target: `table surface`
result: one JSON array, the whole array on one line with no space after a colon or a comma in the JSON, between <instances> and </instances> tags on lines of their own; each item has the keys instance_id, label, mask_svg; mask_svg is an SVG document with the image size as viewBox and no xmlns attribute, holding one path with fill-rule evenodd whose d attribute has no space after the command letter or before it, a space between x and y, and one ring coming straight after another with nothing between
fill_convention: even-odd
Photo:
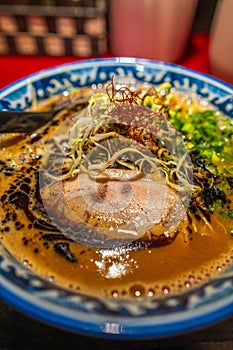
<instances>
[{"instance_id":1,"label":"table surface","mask_svg":"<svg viewBox=\"0 0 233 350\"><path fill-rule=\"evenodd\" d=\"M63 330L53 328L52 326L44 324L27 316L22 314L0 300L0 350L27 349L70 349L68 350L76 349L80 350L99 349L103 350L108 349L122 349L126 350L135 349L147 350L151 349L190 350L233 350L233 317L204 329L188 334L165 339L131 342L115 340L99 339L71 333ZM0 56L0 89L16 80L39 70L51 67L55 65L76 61L81 58L74 57L25 56L11 55L13 56ZM209 39L208 34L192 34L187 52L183 59L177 63L187 67L205 73L209 73L208 49ZM104 57L111 57L111 55L107 55Z\"/></svg>"}]
</instances>

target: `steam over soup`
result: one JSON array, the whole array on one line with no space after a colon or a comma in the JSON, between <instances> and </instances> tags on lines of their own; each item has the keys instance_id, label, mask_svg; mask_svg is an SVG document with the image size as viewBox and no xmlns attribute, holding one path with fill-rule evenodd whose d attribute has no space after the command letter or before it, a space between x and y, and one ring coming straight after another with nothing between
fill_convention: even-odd
<instances>
[{"instance_id":1,"label":"steam over soup","mask_svg":"<svg viewBox=\"0 0 233 350\"><path fill-rule=\"evenodd\" d=\"M63 287L89 294L118 298L141 297L153 297L182 292L187 289L202 284L228 268L233 263L233 194L233 171L232 162L233 126L231 120L199 98L179 93L168 82L156 87L137 86L137 90L112 81L100 89L86 88L69 91L33 106L33 110L46 110L70 98L71 105L58 113L50 124L31 135L1 134L1 232L0 236L3 246L23 264L45 279ZM87 106L76 103L80 98L88 101Z\"/></svg>"}]
</instances>

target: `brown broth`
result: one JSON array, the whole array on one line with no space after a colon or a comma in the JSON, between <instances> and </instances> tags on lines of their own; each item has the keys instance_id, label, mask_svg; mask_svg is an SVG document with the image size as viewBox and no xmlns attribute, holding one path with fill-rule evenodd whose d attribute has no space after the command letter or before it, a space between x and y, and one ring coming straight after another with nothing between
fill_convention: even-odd
<instances>
[{"instance_id":1,"label":"brown broth","mask_svg":"<svg viewBox=\"0 0 233 350\"><path fill-rule=\"evenodd\" d=\"M0 140L1 176L0 188L1 200L0 212L1 224L0 240L3 245L13 256L30 269L45 279L60 286L92 295L126 298L143 296L148 297L160 296L174 293L178 293L201 284L219 274L233 264L233 246L230 232L232 228L230 221L221 219L216 213L212 214L209 227L203 220L192 218L195 222L196 232L193 232L190 239L186 240L185 235L180 232L171 244L155 248L136 249L121 247L113 249L100 249L88 247L71 241L55 229L51 224L43 211L38 192L38 171L40 164L40 156L43 152L44 145L57 126L53 125L37 134L37 141L29 136L2 135Z\"/></svg>"}]
</instances>

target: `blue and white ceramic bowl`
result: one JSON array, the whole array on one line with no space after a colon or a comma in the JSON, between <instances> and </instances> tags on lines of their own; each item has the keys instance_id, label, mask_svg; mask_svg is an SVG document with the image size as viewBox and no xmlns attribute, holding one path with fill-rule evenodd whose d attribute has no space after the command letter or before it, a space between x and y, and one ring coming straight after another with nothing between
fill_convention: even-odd
<instances>
[{"instance_id":1,"label":"blue and white ceramic bowl","mask_svg":"<svg viewBox=\"0 0 233 350\"><path fill-rule=\"evenodd\" d=\"M155 338L179 334L200 328L211 324L233 314L233 267L221 276L204 285L180 295L146 301L123 301L94 298L70 292L48 284L23 267L6 252L0 242L0 297L14 307L31 316L47 323L73 331L88 335L127 339ZM178 89L199 94L216 106L229 116L233 118L233 87L213 78L175 65L134 58L117 58L115 59L101 59L84 61L60 66L38 72L12 84L1 91L0 109L24 109L29 106L35 95L39 99L61 92L67 85L82 86L101 83L110 80L113 74L116 78L124 76L146 82L156 84L166 81L171 82Z\"/></svg>"}]
</instances>

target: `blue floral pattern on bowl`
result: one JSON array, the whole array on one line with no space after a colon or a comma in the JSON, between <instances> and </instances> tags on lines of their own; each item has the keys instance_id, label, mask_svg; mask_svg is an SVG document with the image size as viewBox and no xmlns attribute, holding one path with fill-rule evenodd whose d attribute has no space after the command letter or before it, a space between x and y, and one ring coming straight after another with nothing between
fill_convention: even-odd
<instances>
[{"instance_id":1,"label":"blue floral pattern on bowl","mask_svg":"<svg viewBox=\"0 0 233 350\"><path fill-rule=\"evenodd\" d=\"M193 330L217 321L233 313L233 267L222 275L201 286L180 295L173 295L159 299L128 301L95 298L71 292L55 286L41 279L16 261L0 243L0 294L4 300L25 313L38 319L69 330L96 336L115 337L127 339L159 337L177 334L183 332ZM176 65L140 59L128 58L107 59L89 60L60 66L39 72L29 76L1 90L0 109L22 110L30 106L35 98L40 100L58 93L71 86L79 87L106 82L113 76L117 78L124 77L154 84L158 84L165 81L170 82L179 90L200 95L210 102L229 116L233 118L233 88L229 85L211 77Z\"/></svg>"}]
</instances>

